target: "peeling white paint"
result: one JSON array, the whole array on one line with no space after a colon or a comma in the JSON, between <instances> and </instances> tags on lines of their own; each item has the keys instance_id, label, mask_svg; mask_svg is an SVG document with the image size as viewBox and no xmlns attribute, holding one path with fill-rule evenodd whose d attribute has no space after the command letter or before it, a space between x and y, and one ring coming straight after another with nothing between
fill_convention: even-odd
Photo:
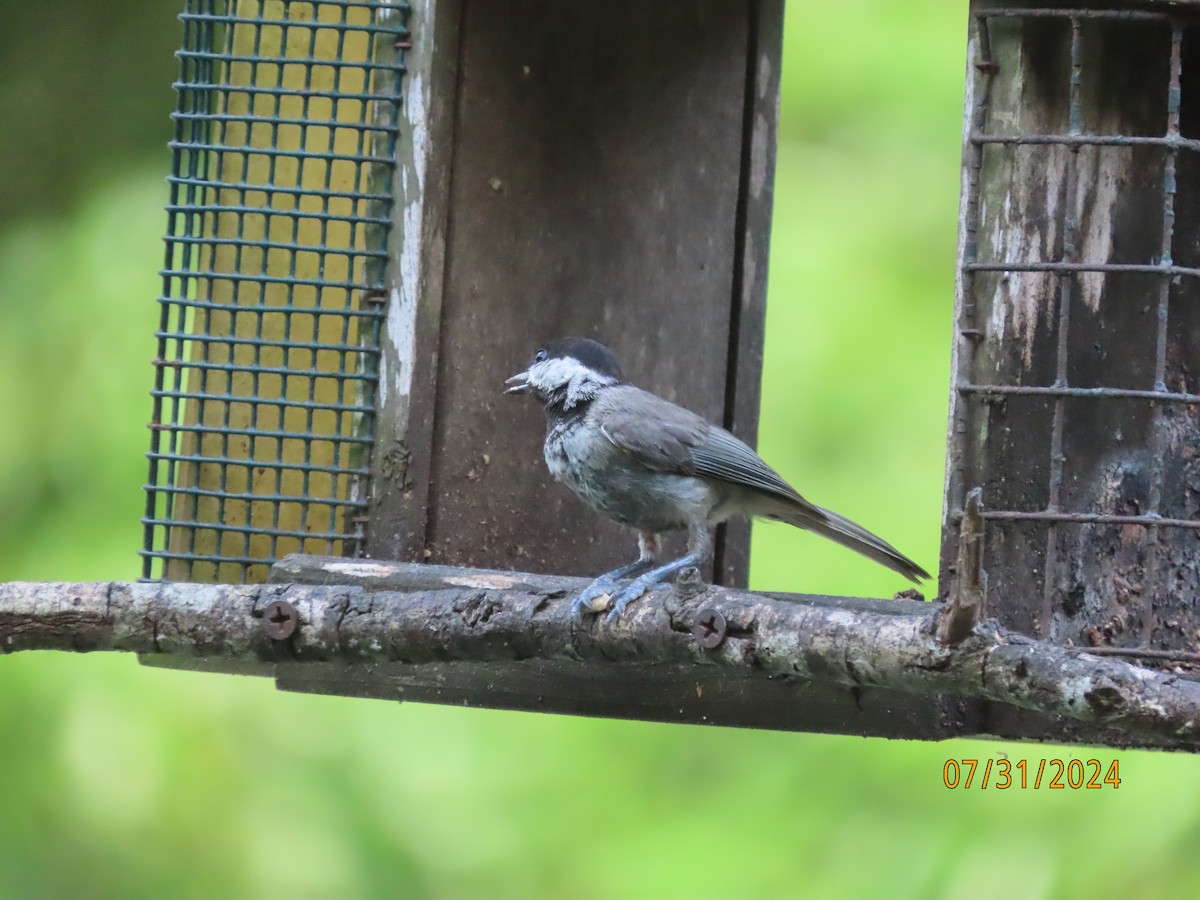
<instances>
[{"instance_id":1,"label":"peeling white paint","mask_svg":"<svg viewBox=\"0 0 1200 900\"><path fill-rule=\"evenodd\" d=\"M1034 153L1021 147L1014 152L1009 184L1028 188L1014 196L1013 188L1005 194L1003 209L992 220L988 240L997 259L1014 264L1057 261L1059 205L1065 190L1068 151L1062 148L1036 148ZM1033 343L1039 326L1043 321L1048 323L1053 312L1057 278L1054 274L1042 272L1010 272L998 280L991 305L988 334L992 341L1003 340L1011 321L1013 331L1023 336L1023 359L1027 365L1031 363ZM1031 206L1044 204L1044 218ZM1046 229L1038 229L1033 223L1039 219L1045 221ZM997 366L1003 361L997 356Z\"/></svg>"},{"instance_id":2,"label":"peeling white paint","mask_svg":"<svg viewBox=\"0 0 1200 900\"><path fill-rule=\"evenodd\" d=\"M413 165L415 169L418 191L424 187L424 178L428 155L428 102L425 78L420 71L413 71L408 77L406 96L404 104L405 116L411 129L413 148Z\"/></svg>"},{"instance_id":3,"label":"peeling white paint","mask_svg":"<svg viewBox=\"0 0 1200 900\"><path fill-rule=\"evenodd\" d=\"M1011 185L1041 185L1038 189L1017 194L1015 204L1012 193L1007 194L1000 214L990 218L992 228L988 237L998 259L1012 263L1057 262L1060 224L1063 214L1060 205L1071 200L1066 197L1070 150L1059 149L1015 153L1011 176ZM1111 147L1086 149L1076 155L1075 217L1078 224L1074 261L1103 265L1111 260L1116 208L1122 181L1118 176L1132 161L1129 148ZM1027 365L1031 362L1033 341L1040 326L1049 326L1056 311L1054 301L1058 277L1052 273L1013 272L998 282L989 320L989 338L1002 341L1010 324L1023 337L1023 357ZM1078 297L1092 311L1098 310L1103 296L1104 273L1082 273L1077 277ZM1040 232L1033 225L1038 213L1029 207L1044 198L1046 228Z\"/></svg>"},{"instance_id":4,"label":"peeling white paint","mask_svg":"<svg viewBox=\"0 0 1200 900\"><path fill-rule=\"evenodd\" d=\"M350 577L376 577L382 574L388 574L393 568L372 563L356 562L328 562L323 565L327 570Z\"/></svg>"},{"instance_id":5,"label":"peeling white paint","mask_svg":"<svg viewBox=\"0 0 1200 900\"><path fill-rule=\"evenodd\" d=\"M407 240L400 259L401 278L400 285L391 292L387 321L388 334L396 355L398 369L391 382L404 397L411 393L416 345L416 280L419 274L419 260L408 258ZM405 220L409 216L406 209Z\"/></svg>"},{"instance_id":6,"label":"peeling white paint","mask_svg":"<svg viewBox=\"0 0 1200 900\"><path fill-rule=\"evenodd\" d=\"M771 83L772 66L770 55L764 52L760 54L758 61L757 74L757 82L756 86L759 98L764 100L768 98L768 93ZM778 104L778 98L774 101Z\"/></svg>"},{"instance_id":7,"label":"peeling white paint","mask_svg":"<svg viewBox=\"0 0 1200 900\"><path fill-rule=\"evenodd\" d=\"M1105 263L1111 261L1116 209L1119 195L1124 183L1117 173L1128 172L1132 162L1132 147L1096 147L1080 154L1078 174L1078 195L1080 201L1076 212L1082 225L1079 243L1079 260L1092 263ZM1085 273L1079 276L1081 300L1093 311L1099 310L1104 284L1104 273ZM1100 133L1116 133L1122 129L1115 115L1107 114L1099 127ZM1090 201L1090 207L1084 208L1083 198Z\"/></svg>"},{"instance_id":8,"label":"peeling white paint","mask_svg":"<svg viewBox=\"0 0 1200 900\"><path fill-rule=\"evenodd\" d=\"M767 148L770 144L770 125L766 117L761 113L756 113L754 118L753 135L751 143L750 187L752 196L756 199L760 198L767 184L768 164Z\"/></svg>"},{"instance_id":9,"label":"peeling white paint","mask_svg":"<svg viewBox=\"0 0 1200 900\"><path fill-rule=\"evenodd\" d=\"M380 409L388 405L389 385L391 382L391 375L389 367L388 356L385 352L379 355L378 394L377 405ZM390 304L388 314L390 319Z\"/></svg>"},{"instance_id":10,"label":"peeling white paint","mask_svg":"<svg viewBox=\"0 0 1200 900\"><path fill-rule=\"evenodd\" d=\"M1066 261L1097 264L1111 261L1116 208L1122 181L1118 174L1128 169L1133 151L1124 147L1084 148L1075 153L1075 196L1067 197L1072 188L1067 179L1072 151L1064 147L1034 147L1013 149L1003 208L996 214L983 209L980 221L990 226L985 239L981 234L981 251L1002 262L1020 264L1060 261L1060 230L1067 211L1061 205L1073 202L1077 226L1074 254ZM1059 276L1044 272L1010 272L997 280L990 306L988 336L991 341L1002 342L1010 329L1022 338L1022 358L1027 366L1032 362L1033 343L1040 327L1052 327L1058 311L1055 302ZM1103 299L1104 273L1079 273L1076 298L1095 312ZM1122 129L1113 114L1108 114L1098 127L1099 133L1116 133ZM1024 126L1023 130L1054 131L1040 123Z\"/></svg>"},{"instance_id":11,"label":"peeling white paint","mask_svg":"<svg viewBox=\"0 0 1200 900\"><path fill-rule=\"evenodd\" d=\"M397 375L397 383L406 389L410 386L413 367L421 253L423 241L422 217L425 179L429 153L428 137L426 81L421 72L412 72L404 104L412 141L412 158L404 167L402 174L402 199L405 204L401 221L402 244L399 262L399 289L393 291L388 317L389 333L393 335L401 368Z\"/></svg>"},{"instance_id":12,"label":"peeling white paint","mask_svg":"<svg viewBox=\"0 0 1200 900\"><path fill-rule=\"evenodd\" d=\"M450 577L444 579L447 584L477 589L508 589L516 587L524 583L519 578L495 574L476 574L478 575Z\"/></svg>"},{"instance_id":13,"label":"peeling white paint","mask_svg":"<svg viewBox=\"0 0 1200 900\"><path fill-rule=\"evenodd\" d=\"M397 277L390 293L386 321L386 335L392 354L382 354L380 364L380 406L397 409L396 431L402 436L408 431L408 398L411 394L416 344L418 302L421 280L421 253L423 242L423 220L425 175L429 154L427 81L423 73L415 68L406 76L403 112L411 145L411 154L399 167L399 203L403 205L399 223L400 247L397 261ZM393 388L401 393L398 399L389 396ZM392 370L392 359L397 370Z\"/></svg>"}]
</instances>

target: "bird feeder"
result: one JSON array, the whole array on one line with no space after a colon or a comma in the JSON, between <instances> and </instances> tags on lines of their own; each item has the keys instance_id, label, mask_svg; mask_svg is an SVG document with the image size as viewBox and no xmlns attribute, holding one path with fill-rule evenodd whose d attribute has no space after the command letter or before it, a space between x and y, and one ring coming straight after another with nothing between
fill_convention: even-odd
<instances>
[{"instance_id":1,"label":"bird feeder","mask_svg":"<svg viewBox=\"0 0 1200 900\"><path fill-rule=\"evenodd\" d=\"M307 0L187 0L181 64L147 508L144 577L177 580L262 581L274 559L298 551L549 571L601 571L629 554L630 539L615 525L597 523L575 499L545 489L532 410L517 411L501 397L502 380L539 340L570 333L604 338L643 383L753 441L756 430L781 37L782 2L601 3ZM748 530L737 525L719 535L715 565L719 579L745 582Z\"/></svg>"},{"instance_id":2,"label":"bird feeder","mask_svg":"<svg viewBox=\"0 0 1200 900\"><path fill-rule=\"evenodd\" d=\"M970 3L950 427L938 614L913 601L812 598L781 608L740 594L721 609L692 610L686 583L633 643L589 631L583 659L579 635L537 615L571 586L547 577L534 586L494 571L599 573L628 556L628 535L596 519L564 491L547 492L536 411L507 404L501 383L542 339L571 333L605 340L641 384L753 441L756 428L783 7L779 0L692 0L675 3L436 0L186 0L143 555L147 581L262 581L274 562L297 550L325 557L277 562L272 580L333 583L298 592L312 621L267 589L248 600L271 640L293 644L275 663L225 612L251 594L213 593L186 605L222 654L250 654L283 688L609 715L924 738L972 735L1194 748L1200 566L1200 172L1200 31L1190 3L1051 8ZM725 584L745 581L747 534L740 526L720 533L713 575ZM418 597L391 619L355 593L386 588ZM876 634L918 649L920 665L868 655ZM176 596L168 584L161 595L123 588L129 610ZM947 648L986 633L995 638L973 657ZM362 556L443 565L371 568ZM877 632L850 634L859 617ZM166 640L155 625L155 662ZM1104 655L1140 663L1103 666Z\"/></svg>"}]
</instances>

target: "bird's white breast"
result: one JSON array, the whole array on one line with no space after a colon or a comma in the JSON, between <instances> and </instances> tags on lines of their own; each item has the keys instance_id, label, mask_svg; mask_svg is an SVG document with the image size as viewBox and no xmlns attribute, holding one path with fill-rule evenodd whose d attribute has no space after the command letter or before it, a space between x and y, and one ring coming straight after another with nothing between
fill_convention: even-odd
<instances>
[{"instance_id":1,"label":"bird's white breast","mask_svg":"<svg viewBox=\"0 0 1200 900\"><path fill-rule=\"evenodd\" d=\"M660 532L685 527L688 522L705 521L718 499L704 480L692 477L652 471L613 445L593 423L577 421L556 423L549 431L544 446L544 455L547 466L554 478L567 486L591 507L617 522L650 532Z\"/></svg>"}]
</instances>

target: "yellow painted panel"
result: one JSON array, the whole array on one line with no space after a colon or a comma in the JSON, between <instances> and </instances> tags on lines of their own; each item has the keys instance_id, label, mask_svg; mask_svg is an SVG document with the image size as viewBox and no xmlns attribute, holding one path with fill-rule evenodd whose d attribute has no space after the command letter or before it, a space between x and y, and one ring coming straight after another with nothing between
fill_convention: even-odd
<instances>
[{"instance_id":1,"label":"yellow painted panel","mask_svg":"<svg viewBox=\"0 0 1200 900\"><path fill-rule=\"evenodd\" d=\"M360 402L353 382L328 376L360 368L358 346L357 319L344 313L363 300L353 285L363 285L366 226L346 220L371 214L367 200L331 195L366 191L372 135L357 126L369 120L370 69L349 65L370 60L370 32L323 25L371 25L371 4L340 6L272 0L238 0L224 40L231 60L216 68L215 77L224 83L211 127L208 177L221 186L209 192L195 277L189 297L224 308L197 307L190 317L187 362L232 366L233 372L189 368L181 422L187 429L180 438L180 454L190 460L176 467L175 488L198 489L198 493L175 493L172 520L168 553L265 561L262 565L168 559L164 574L170 580L262 581L268 561L290 552L341 553L343 535L354 531L338 501L349 497L350 476L286 466L346 467L360 457L342 440L356 428L353 410L312 409L313 404L352 406ZM265 436L258 431L316 435L312 439ZM321 536L271 536L266 530ZM261 374L263 369L288 369L288 374ZM282 461L285 468L260 465Z\"/></svg>"}]
</instances>

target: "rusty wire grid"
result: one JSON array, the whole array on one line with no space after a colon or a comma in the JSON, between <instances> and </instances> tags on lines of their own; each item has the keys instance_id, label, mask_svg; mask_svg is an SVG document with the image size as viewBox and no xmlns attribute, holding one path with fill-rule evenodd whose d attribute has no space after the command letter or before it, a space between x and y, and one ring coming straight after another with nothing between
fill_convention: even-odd
<instances>
[{"instance_id":1,"label":"rusty wire grid","mask_svg":"<svg viewBox=\"0 0 1200 900\"><path fill-rule=\"evenodd\" d=\"M1200 141L1180 134L1184 35L1197 20L1173 11L1084 9L982 8L973 9L975 89L966 127L959 331L955 389L959 397L951 424L951 466L947 507L950 524L960 521L967 490L991 477L983 445L989 440L983 405L1013 398L1044 398L1052 407L1048 438L1044 505L1028 508L989 508L983 517L1001 527L1024 522L1046 525L1041 607L1034 624L1043 635L1050 633L1064 557L1058 542L1060 528L1084 526L1132 526L1144 528L1149 552L1146 556L1146 583L1155 585L1160 554L1153 550L1165 529L1200 530L1200 518L1164 514L1164 459L1169 451L1165 418L1170 407L1192 416L1200 394L1188 389L1181 375L1174 390L1168 386L1168 348L1172 297L1191 296L1200 280L1200 268L1175 263L1177 166L1181 154L1200 151ZM1130 23L1163 30L1170 57L1164 66L1165 127L1161 134L1115 134L1085 129L1082 93L1090 72L1085 65L1085 31L1095 23ZM1064 501L1064 437L1070 435L1073 415L1083 417L1079 405L1116 403L1149 403L1151 459L1144 505L1131 513L1067 507ZM1133 263L1082 257L1080 161L1081 148L1124 147L1159 154L1157 183L1160 187L1159 230L1152 258ZM1062 170L1063 198L1057 209L1057 219L1044 227L1059 229L1059 259L982 258L981 179L987 151L995 147L1029 148L1027 152L1066 152ZM1105 279L1132 275L1153 277L1157 285L1146 293L1155 325L1152 359L1143 366L1150 377L1142 384L1110 385L1080 383L1069 348L1072 312L1079 308L1082 278ZM1065 28L1066 132L1058 133L1024 132L1009 121L999 128L991 120L994 84L1001 67L993 53L991 31L997 19L1018 27L1032 19L1056 20ZM974 358L985 338L995 338L981 313L978 278L986 272L1004 280L1014 273L1041 273L1057 280L1055 320L1045 325L1054 331L1053 370L1045 384L987 382L988 369ZM1150 626L1144 625L1141 638L1149 638ZM1127 353L1139 352L1131 340Z\"/></svg>"},{"instance_id":2,"label":"rusty wire grid","mask_svg":"<svg viewBox=\"0 0 1200 900\"><path fill-rule=\"evenodd\" d=\"M408 4L370 0L186 0L173 138L167 228L144 524L143 578L235 582L264 580L271 562L288 552L354 553L363 532L359 515L366 505L384 268L391 209L391 179L408 33Z\"/></svg>"}]
</instances>

